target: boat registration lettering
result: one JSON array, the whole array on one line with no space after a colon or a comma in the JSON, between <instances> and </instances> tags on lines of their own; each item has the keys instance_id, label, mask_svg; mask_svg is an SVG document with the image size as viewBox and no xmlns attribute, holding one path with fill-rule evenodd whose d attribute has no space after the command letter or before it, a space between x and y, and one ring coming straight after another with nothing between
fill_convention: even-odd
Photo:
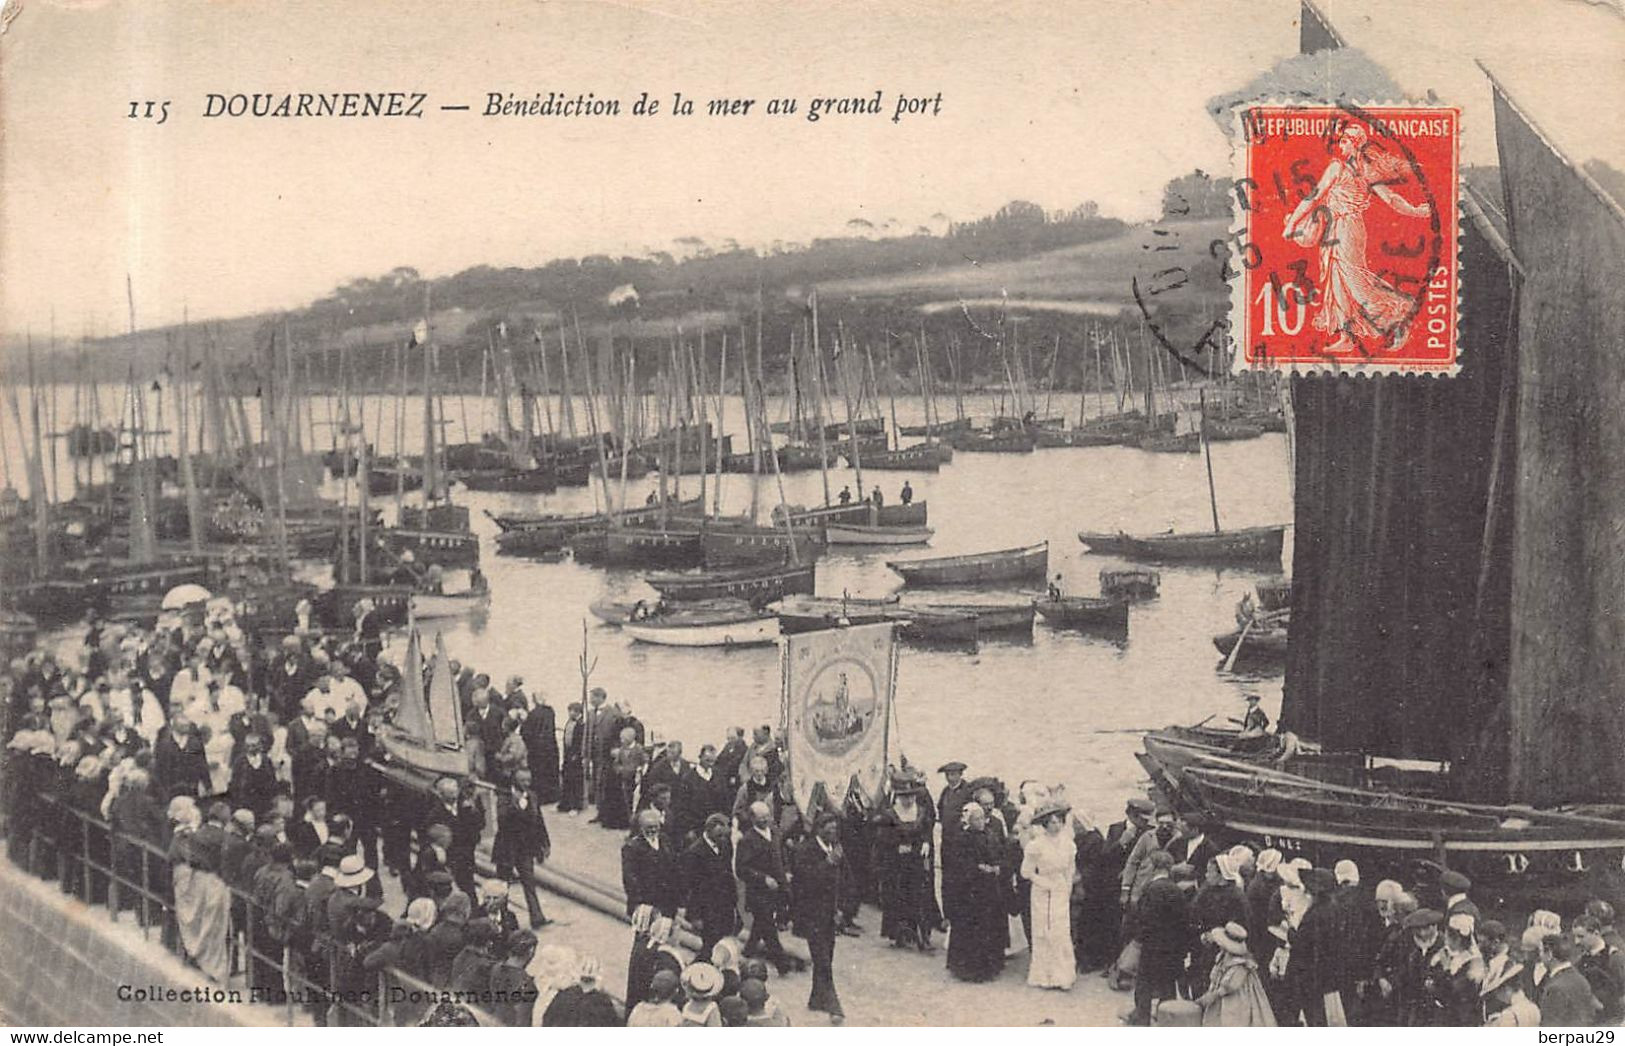
<instances>
[{"instance_id":1,"label":"boat registration lettering","mask_svg":"<svg viewBox=\"0 0 1625 1046\"><path fill-rule=\"evenodd\" d=\"M1508 865L1508 872L1517 876L1527 872L1530 862L1527 854L1517 853L1508 853L1504 855Z\"/></svg>"},{"instance_id":2,"label":"boat registration lettering","mask_svg":"<svg viewBox=\"0 0 1625 1046\"><path fill-rule=\"evenodd\" d=\"M1266 847L1275 849L1285 852L1300 852L1304 849L1301 841L1292 837L1278 836L1265 833L1263 839Z\"/></svg>"}]
</instances>

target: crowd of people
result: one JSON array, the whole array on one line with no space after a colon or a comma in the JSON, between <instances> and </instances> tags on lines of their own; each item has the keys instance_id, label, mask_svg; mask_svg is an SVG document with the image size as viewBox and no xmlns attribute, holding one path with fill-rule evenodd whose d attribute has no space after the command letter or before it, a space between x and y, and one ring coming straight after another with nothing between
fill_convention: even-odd
<instances>
[{"instance_id":1,"label":"crowd of people","mask_svg":"<svg viewBox=\"0 0 1625 1046\"><path fill-rule=\"evenodd\" d=\"M366 1020L354 1005L383 974L412 989L394 1022L454 1023L470 1019L520 1026L788 1025L791 1011L774 993L810 965L784 946L785 931L804 939L812 970L805 1009L842 1021L833 956L840 937L865 935L864 905L879 909L877 933L895 948L940 958L954 979L985 983L1025 954L1027 983L1062 992L1090 973L1134 997L1126 1022L1231 1025L1566 1025L1617 1022L1625 1015L1625 959L1611 902L1599 897L1567 920L1543 910L1515 929L1479 913L1467 878L1446 868L1422 883L1366 882L1351 860L1326 870L1275 850L1220 846L1175 810L1138 797L1104 830L1068 802L1063 788L971 776L958 760L939 767L940 787L907 762L893 768L878 806L858 788L796 808L781 739L766 725L700 746L692 762L680 740L657 742L625 701L596 688L562 720L516 676L500 688L471 666L451 664L475 773L440 778L428 794L375 766L380 732L395 708L400 672L382 657L376 628L340 635L301 631L268 643L237 628L226 605L213 604L166 616L150 631L92 621L77 652L35 651L9 665L8 851L22 865L42 843L53 851L63 887L102 903L117 886L86 870L104 866L162 900L166 938L202 972L223 985L238 977L266 1000L297 994L317 1022ZM553 851L546 810L591 821L620 836L622 882L632 934L627 983L618 997L603 984L600 961L553 939L535 877ZM496 825L485 878L476 851L489 818ZM76 812L112 826L109 834L80 833ZM116 899L126 909L153 900L127 888Z\"/></svg>"}]
</instances>

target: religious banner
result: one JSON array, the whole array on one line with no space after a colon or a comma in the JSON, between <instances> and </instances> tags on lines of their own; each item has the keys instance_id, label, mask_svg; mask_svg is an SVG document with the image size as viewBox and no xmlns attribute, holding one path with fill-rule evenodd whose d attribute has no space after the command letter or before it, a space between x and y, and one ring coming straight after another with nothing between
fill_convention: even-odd
<instances>
[{"instance_id":1,"label":"religious banner","mask_svg":"<svg viewBox=\"0 0 1625 1046\"><path fill-rule=\"evenodd\" d=\"M794 800L802 811L810 811L817 784L823 783L826 794L837 804L843 800L854 780L871 802L879 798L886 768L889 716L894 693L896 645L891 623L808 632L787 636L781 652L784 712L790 776Z\"/></svg>"}]
</instances>

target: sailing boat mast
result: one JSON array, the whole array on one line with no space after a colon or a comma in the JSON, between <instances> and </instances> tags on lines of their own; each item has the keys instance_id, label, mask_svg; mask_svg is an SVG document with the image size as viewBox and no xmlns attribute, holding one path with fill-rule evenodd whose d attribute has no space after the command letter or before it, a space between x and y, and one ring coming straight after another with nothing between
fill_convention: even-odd
<instances>
[{"instance_id":1,"label":"sailing boat mast","mask_svg":"<svg viewBox=\"0 0 1625 1046\"><path fill-rule=\"evenodd\" d=\"M178 388L179 467L184 486L188 518L190 551L194 555L201 554L202 528L202 508L195 476L190 438L190 393L185 383L192 373L188 308L183 304L181 383Z\"/></svg>"},{"instance_id":2,"label":"sailing boat mast","mask_svg":"<svg viewBox=\"0 0 1625 1046\"><path fill-rule=\"evenodd\" d=\"M838 322L836 344L833 358L840 370L839 376L846 408L850 463L854 469L859 499L863 497L864 488L851 384L851 366L845 361L853 355L851 348L846 342L844 323Z\"/></svg>"},{"instance_id":3,"label":"sailing boat mast","mask_svg":"<svg viewBox=\"0 0 1625 1046\"><path fill-rule=\"evenodd\" d=\"M817 294L815 289L811 299L811 337L809 348L816 365L814 369L818 379L818 390L814 400L815 420L818 436L820 467L823 486L824 503L827 507L831 502L828 474L828 455L823 410L823 404L825 395L824 368L818 333L818 317Z\"/></svg>"},{"instance_id":4,"label":"sailing boat mast","mask_svg":"<svg viewBox=\"0 0 1625 1046\"><path fill-rule=\"evenodd\" d=\"M1211 442L1208 437L1205 422L1205 388L1199 391L1199 398L1204 420L1200 432L1200 438L1203 445L1210 499L1210 506L1212 514L1213 527L1216 534L1221 532L1216 500L1216 493L1211 453Z\"/></svg>"}]
</instances>

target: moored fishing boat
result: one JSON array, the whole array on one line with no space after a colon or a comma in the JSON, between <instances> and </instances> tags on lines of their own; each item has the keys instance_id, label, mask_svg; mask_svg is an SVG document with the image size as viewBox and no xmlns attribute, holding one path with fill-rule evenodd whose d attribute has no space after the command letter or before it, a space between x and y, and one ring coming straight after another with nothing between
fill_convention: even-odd
<instances>
[{"instance_id":1,"label":"moored fishing boat","mask_svg":"<svg viewBox=\"0 0 1625 1046\"><path fill-rule=\"evenodd\" d=\"M883 449L872 453L867 450L862 451L861 462L864 469L906 471L937 471L943 462L937 444L921 444L911 447L894 450Z\"/></svg>"},{"instance_id":2,"label":"moored fishing boat","mask_svg":"<svg viewBox=\"0 0 1625 1046\"><path fill-rule=\"evenodd\" d=\"M949 421L918 425L907 425L899 426L898 431L902 436L943 437L971 430L972 424L969 418L962 418Z\"/></svg>"},{"instance_id":3,"label":"moored fishing boat","mask_svg":"<svg viewBox=\"0 0 1625 1046\"><path fill-rule=\"evenodd\" d=\"M830 523L824 527L825 542L830 545L902 546L928 543L933 533L930 527L890 526L876 526Z\"/></svg>"},{"instance_id":4,"label":"moored fishing boat","mask_svg":"<svg viewBox=\"0 0 1625 1046\"><path fill-rule=\"evenodd\" d=\"M1126 630L1128 626L1128 601L1124 598L1063 597L1059 599L1043 600L1034 604L1035 611L1051 626L1061 628Z\"/></svg>"},{"instance_id":5,"label":"moored fishing boat","mask_svg":"<svg viewBox=\"0 0 1625 1046\"><path fill-rule=\"evenodd\" d=\"M673 528L664 530L638 527L624 527L608 530L605 537L604 563L617 566L655 566L674 567L697 566L703 561L702 531L697 528Z\"/></svg>"},{"instance_id":6,"label":"moored fishing boat","mask_svg":"<svg viewBox=\"0 0 1625 1046\"><path fill-rule=\"evenodd\" d=\"M1048 542L1042 542L1031 546L972 554L905 561L888 561L887 566L904 578L906 584L922 586L967 586L1042 579L1047 575L1048 555Z\"/></svg>"},{"instance_id":7,"label":"moored fishing boat","mask_svg":"<svg viewBox=\"0 0 1625 1046\"><path fill-rule=\"evenodd\" d=\"M1160 453L1199 453L1202 445L1201 433L1195 432L1187 433L1167 434L1159 433L1147 435L1140 438L1135 445L1141 450Z\"/></svg>"},{"instance_id":8,"label":"moored fishing boat","mask_svg":"<svg viewBox=\"0 0 1625 1046\"><path fill-rule=\"evenodd\" d=\"M482 587L454 593L434 592L413 592L408 601L412 618L423 620L460 616L488 608L491 598L490 589Z\"/></svg>"},{"instance_id":9,"label":"moored fishing boat","mask_svg":"<svg viewBox=\"0 0 1625 1046\"><path fill-rule=\"evenodd\" d=\"M1228 657L1233 654L1236 660L1262 664L1284 664L1287 656L1290 624L1290 609L1265 613L1260 613L1233 630L1213 636L1213 644L1220 653Z\"/></svg>"},{"instance_id":10,"label":"moored fishing boat","mask_svg":"<svg viewBox=\"0 0 1625 1046\"><path fill-rule=\"evenodd\" d=\"M809 527L798 527L791 533L781 526L765 527L748 524L712 524L704 527L702 535L703 560L706 567L716 569L755 563L810 562L821 553L822 547L817 530Z\"/></svg>"},{"instance_id":11,"label":"moored fishing boat","mask_svg":"<svg viewBox=\"0 0 1625 1046\"><path fill-rule=\"evenodd\" d=\"M900 638L917 644L928 645L975 645L979 638L979 620L977 614L917 609L900 615L897 619L900 623L897 632Z\"/></svg>"},{"instance_id":12,"label":"moored fishing boat","mask_svg":"<svg viewBox=\"0 0 1625 1046\"><path fill-rule=\"evenodd\" d=\"M1108 433L1090 431L1082 429L1056 429L1040 428L1033 432L1036 445L1041 448L1109 446L1119 442L1117 437Z\"/></svg>"},{"instance_id":13,"label":"moored fishing boat","mask_svg":"<svg viewBox=\"0 0 1625 1046\"><path fill-rule=\"evenodd\" d=\"M1208 419L1204 425L1204 430L1209 440L1218 442L1243 440L1256 438L1263 434L1264 429L1260 426L1246 421L1215 419Z\"/></svg>"},{"instance_id":14,"label":"moored fishing boat","mask_svg":"<svg viewBox=\"0 0 1625 1046\"><path fill-rule=\"evenodd\" d=\"M1091 532L1079 532L1079 539L1094 552L1157 561L1176 561L1210 563L1251 563L1279 567L1285 526L1261 526L1205 533L1174 533L1140 536Z\"/></svg>"},{"instance_id":15,"label":"moored fishing boat","mask_svg":"<svg viewBox=\"0 0 1625 1046\"><path fill-rule=\"evenodd\" d=\"M791 595L777 602L773 607L779 615L781 630L785 635L839 626L876 623L897 618L899 600L897 596L876 599L847 597L843 598L818 597L809 595Z\"/></svg>"},{"instance_id":16,"label":"moored fishing boat","mask_svg":"<svg viewBox=\"0 0 1625 1046\"><path fill-rule=\"evenodd\" d=\"M808 563L768 565L695 573L659 573L647 575L645 580L666 598L676 601L689 601L730 597L744 599L759 605L795 593L811 593L814 589L815 565Z\"/></svg>"},{"instance_id":17,"label":"moored fishing boat","mask_svg":"<svg viewBox=\"0 0 1625 1046\"><path fill-rule=\"evenodd\" d=\"M620 510L614 513L536 514L486 514L502 531L552 529L565 533L578 529L585 529L608 523L612 517L617 521L628 526L646 525L658 521L662 508L658 503L644 505ZM664 509L671 514L680 514L687 511L697 511L703 508L698 499L669 502Z\"/></svg>"},{"instance_id":18,"label":"moored fishing boat","mask_svg":"<svg viewBox=\"0 0 1625 1046\"><path fill-rule=\"evenodd\" d=\"M1032 433L1025 429L1015 429L997 433L964 432L953 435L948 440L956 451L980 453L1031 453L1037 445Z\"/></svg>"},{"instance_id":19,"label":"moored fishing boat","mask_svg":"<svg viewBox=\"0 0 1625 1046\"><path fill-rule=\"evenodd\" d=\"M976 619L978 636L996 633L1025 633L1030 635L1035 612L1032 602L1022 601L991 604L943 603L913 604L901 608L903 613L918 613L944 615L969 615Z\"/></svg>"},{"instance_id":20,"label":"moored fishing boat","mask_svg":"<svg viewBox=\"0 0 1625 1046\"><path fill-rule=\"evenodd\" d=\"M1140 568L1116 569L1102 568L1099 572L1100 590L1103 596L1120 597L1131 600L1156 598L1159 594L1161 576L1158 571Z\"/></svg>"},{"instance_id":21,"label":"moored fishing boat","mask_svg":"<svg viewBox=\"0 0 1625 1046\"><path fill-rule=\"evenodd\" d=\"M568 543L568 535L549 530L518 530L499 533L495 539L499 555L536 558L549 557L561 553Z\"/></svg>"},{"instance_id":22,"label":"moored fishing boat","mask_svg":"<svg viewBox=\"0 0 1625 1046\"><path fill-rule=\"evenodd\" d=\"M733 648L775 644L780 634L779 617L770 613L749 612L747 617L738 613L712 612L662 615L638 621L623 622L622 631L636 642L675 647L710 647Z\"/></svg>"},{"instance_id":23,"label":"moored fishing boat","mask_svg":"<svg viewBox=\"0 0 1625 1046\"><path fill-rule=\"evenodd\" d=\"M1332 784L1258 768L1235 770L1194 764L1179 773L1174 802L1200 821L1221 846L1239 842L1301 854L1321 866L1344 858L1382 874L1411 872L1418 860L1432 861L1464 872L1473 882L1476 896L1498 906L1568 907L1616 891L1625 873L1625 806L1599 803L1553 810L1468 803Z\"/></svg>"},{"instance_id":24,"label":"moored fishing boat","mask_svg":"<svg viewBox=\"0 0 1625 1046\"><path fill-rule=\"evenodd\" d=\"M559 486L552 468L539 467L529 469L507 468L456 471L455 476L469 491L513 493L552 493Z\"/></svg>"}]
</instances>

